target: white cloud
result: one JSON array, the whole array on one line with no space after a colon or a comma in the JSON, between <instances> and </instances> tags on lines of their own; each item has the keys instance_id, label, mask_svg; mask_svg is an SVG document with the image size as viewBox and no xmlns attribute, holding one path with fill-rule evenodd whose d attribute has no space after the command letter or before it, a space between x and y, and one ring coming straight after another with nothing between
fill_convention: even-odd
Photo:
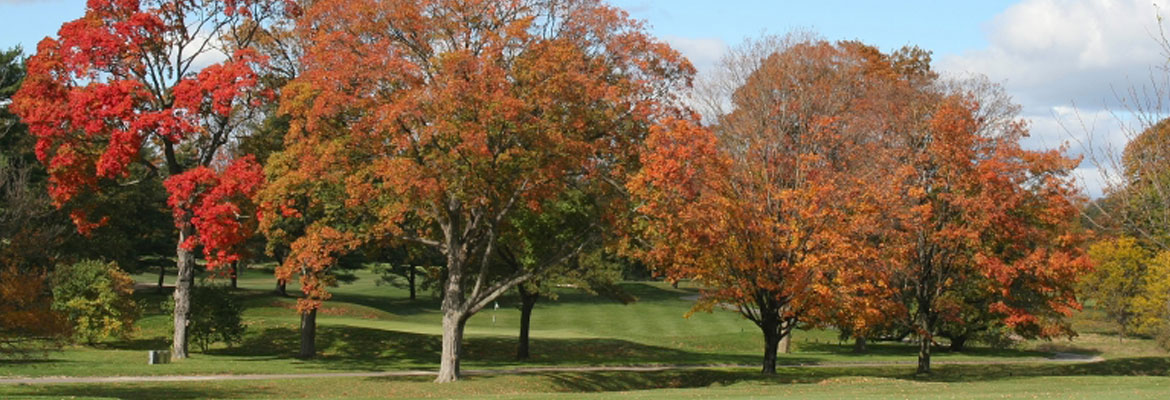
<instances>
[{"instance_id":1,"label":"white cloud","mask_svg":"<svg viewBox=\"0 0 1170 400\"><path fill-rule=\"evenodd\" d=\"M1054 148L1067 144L1070 155L1086 157L1076 174L1091 195L1098 196L1113 172L1110 164L1134 132L1128 89L1137 87L1139 91L1163 74L1167 55L1160 44L1159 8L1147 0L1025 0L1010 7L986 25L988 47L940 59L937 65L938 70L951 74L980 73L1003 85L1022 106L1024 117L1030 120L1032 136L1023 142L1028 148Z\"/></svg>"},{"instance_id":2,"label":"white cloud","mask_svg":"<svg viewBox=\"0 0 1170 400\"><path fill-rule=\"evenodd\" d=\"M1102 175L1100 169L1094 166L1082 166L1074 170L1073 173L1077 183L1087 195L1094 199L1102 196L1106 185L1107 177Z\"/></svg>"},{"instance_id":3,"label":"white cloud","mask_svg":"<svg viewBox=\"0 0 1170 400\"><path fill-rule=\"evenodd\" d=\"M228 59L227 55L221 50L223 48L220 36L211 36L207 33L203 32L199 32L194 34L195 39L188 43L182 48L182 54L186 57L190 57L193 53L196 57L191 61L190 72L196 73L207 67L224 61Z\"/></svg>"},{"instance_id":4,"label":"white cloud","mask_svg":"<svg viewBox=\"0 0 1170 400\"><path fill-rule=\"evenodd\" d=\"M722 39L716 38L690 38L668 35L661 38L665 41L673 48L689 59L696 68L700 74L707 73L712 70L725 53L728 51L729 47Z\"/></svg>"},{"instance_id":5,"label":"white cloud","mask_svg":"<svg viewBox=\"0 0 1170 400\"><path fill-rule=\"evenodd\" d=\"M1100 0L1080 1L1058 0L1026 0L1009 8L987 25L990 47L940 59L939 68L945 71L983 73L993 80L1004 82L1010 92L1015 93L1025 107L1037 107L1034 112L1055 105L1076 102L1079 106L1097 109L1116 102L1115 88L1121 89L1147 80L1151 67L1160 65L1164 59L1158 40L1157 8L1146 0Z\"/></svg>"}]
</instances>

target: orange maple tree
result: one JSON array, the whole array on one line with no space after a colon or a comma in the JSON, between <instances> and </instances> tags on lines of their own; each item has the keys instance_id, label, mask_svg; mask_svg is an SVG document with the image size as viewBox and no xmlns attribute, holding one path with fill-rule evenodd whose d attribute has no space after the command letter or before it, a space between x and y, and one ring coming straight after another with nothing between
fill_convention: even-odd
<instances>
[{"instance_id":1,"label":"orange maple tree","mask_svg":"<svg viewBox=\"0 0 1170 400\"><path fill-rule=\"evenodd\" d=\"M1050 337L1071 332L1063 318L1078 306L1072 291L1077 275L1089 265L1079 246L1085 234L1075 229L1077 193L1067 175L1076 163L1055 151L1027 151L1018 147L1027 125L977 102L977 91L941 81L929 68L929 54L913 47L886 54L856 41L832 43L816 40L770 40L780 46L747 46L759 56L732 55L734 71L748 71L731 96L732 111L718 117L709 129L683 119L652 131L643 156L643 167L628 186L641 217L633 222L631 231L644 242L632 251L672 279L691 278L704 288L697 310L727 303L762 328L765 340L764 373L774 372L777 347L797 323L835 327L860 339L882 332L893 321L901 321L921 336L920 371L929 372L930 346L943 325L1000 324L1025 337ZM966 319L970 307L979 308L977 321Z\"/></svg>"},{"instance_id":2,"label":"orange maple tree","mask_svg":"<svg viewBox=\"0 0 1170 400\"><path fill-rule=\"evenodd\" d=\"M837 316L837 307L848 301L861 308L856 315L872 319L873 310L887 307L879 290L889 288L871 283L874 276L862 273L863 267L881 260L882 251L869 239L880 227L876 203L884 198L869 181L878 179L868 165L878 136L871 134L873 112L866 112L887 80L897 79L889 59L870 47L851 42L808 41L769 48L762 58L743 57L753 63L752 70L731 96L733 111L720 117L709 130L683 119L654 130L646 143L641 169L628 186L642 219L634 221L632 231L646 245L633 247L633 252L673 279L690 278L705 288L696 309L707 309L726 302L760 327L765 338L763 372L774 373L778 346L799 322L822 324Z\"/></svg>"},{"instance_id":3,"label":"orange maple tree","mask_svg":"<svg viewBox=\"0 0 1170 400\"><path fill-rule=\"evenodd\" d=\"M1015 119L991 129L972 93L960 90L925 95L929 103L918 124L902 131L900 173L897 178L902 188L901 240L892 243L903 248L902 265L893 280L907 288L906 300L911 312L908 316L920 338L918 373L930 373L931 347L943 322L963 323L961 313L964 304L973 300L963 295L964 285L974 284L980 300L986 300L986 310L1012 330L1028 337L1050 337L1072 333L1063 318L1079 307L1073 288L1079 275L1091 267L1081 246L1087 234L1077 229L1079 193L1069 175L1079 160L1065 158L1059 150L1031 151L1020 148L1019 140L1027 134L1026 124Z\"/></svg>"},{"instance_id":4,"label":"orange maple tree","mask_svg":"<svg viewBox=\"0 0 1170 400\"><path fill-rule=\"evenodd\" d=\"M285 237L294 251L277 273L288 276L300 270L302 283L312 288L340 255L361 243L417 243L438 249L446 260L446 281L442 284L443 338L439 382L458 379L463 329L468 319L499 296L542 269L580 251L584 242L567 241L546 263L503 275L490 273L498 239L508 228L509 215L521 208L537 209L571 185L602 185L609 181L620 182L647 128L674 112L674 91L688 84L693 68L672 49L648 36L640 23L630 20L625 13L595 0L486 0L358 1L322 0L307 7L297 33L305 45L304 72L284 89L282 109L293 117L284 152L270 159L271 185L262 193L263 227L270 237ZM301 312L312 311L328 294L321 292L302 300Z\"/></svg>"},{"instance_id":5,"label":"orange maple tree","mask_svg":"<svg viewBox=\"0 0 1170 400\"><path fill-rule=\"evenodd\" d=\"M227 160L222 149L241 133L240 125L250 118L252 108L268 98L257 86L257 74L266 61L249 47L266 24L296 7L282 0L90 0L83 17L63 24L56 38L43 39L28 62L28 77L11 106L37 138L36 155L50 170L49 192L57 206L70 205L77 230L85 233L105 222L107 217L87 211L86 199L107 181L127 185L164 176L179 235L177 253L179 275L175 292L173 357L187 357L186 324L195 262L194 248L202 244L210 269L232 261L238 243L248 236L249 225L239 203L252 195L262 177L253 159Z\"/></svg>"}]
</instances>

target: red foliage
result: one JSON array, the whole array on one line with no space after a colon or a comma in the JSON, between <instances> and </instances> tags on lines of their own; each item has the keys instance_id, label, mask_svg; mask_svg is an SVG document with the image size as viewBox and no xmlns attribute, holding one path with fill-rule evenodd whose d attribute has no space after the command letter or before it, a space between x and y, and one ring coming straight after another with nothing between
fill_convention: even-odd
<instances>
[{"instance_id":1,"label":"red foliage","mask_svg":"<svg viewBox=\"0 0 1170 400\"><path fill-rule=\"evenodd\" d=\"M257 86L256 64L262 64L267 60L251 49L243 49L236 52L232 60L205 68L196 77L185 79L174 88L176 108L205 115L217 115L226 117L231 113L237 99L247 94Z\"/></svg>"},{"instance_id":2,"label":"red foliage","mask_svg":"<svg viewBox=\"0 0 1170 400\"><path fill-rule=\"evenodd\" d=\"M143 148L156 144L155 151L191 144L198 146L197 152L215 153L225 140L219 136L206 141L211 132L209 117L228 118L242 101L256 98L257 71L266 60L244 46L225 60L193 74L194 59L211 51L187 31L200 24L219 23L232 14L252 15L252 8L270 10L270 4L283 4L276 1L233 0L200 4L177 0L142 2L130 0L90 0L85 16L62 25L57 39L45 38L28 62L28 76L20 91L13 98L12 108L28 125L31 133L37 137L36 155L50 169L50 195L59 207L82 193L98 190L99 180L127 178L131 166L138 162L175 175L191 167L176 159L143 158ZM94 222L75 212L74 219L79 229L91 229ZM200 163L208 162L214 158L201 156Z\"/></svg>"},{"instance_id":3,"label":"red foliage","mask_svg":"<svg viewBox=\"0 0 1170 400\"><path fill-rule=\"evenodd\" d=\"M173 209L177 225L189 220L196 228L197 234L179 245L188 250L193 250L198 246L202 246L208 269L214 269L239 260L239 246L255 233L256 225L251 208L247 206L264 181L262 168L251 155L234 161L219 173L207 167L199 167L168 178L164 184L169 194L168 205Z\"/></svg>"}]
</instances>

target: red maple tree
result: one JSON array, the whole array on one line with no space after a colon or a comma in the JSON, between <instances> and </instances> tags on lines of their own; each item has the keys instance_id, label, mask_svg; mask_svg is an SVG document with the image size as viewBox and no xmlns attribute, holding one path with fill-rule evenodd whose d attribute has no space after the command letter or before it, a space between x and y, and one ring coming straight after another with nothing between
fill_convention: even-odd
<instances>
[{"instance_id":1,"label":"red maple tree","mask_svg":"<svg viewBox=\"0 0 1170 400\"><path fill-rule=\"evenodd\" d=\"M177 254L179 277L176 283L173 356L181 359L187 356L186 320L195 263L194 248L202 244L211 269L233 259L234 248L249 231L240 202L253 194L262 178L253 158L226 161L222 150L241 133L240 125L249 118L254 105L269 99L257 85L257 75L265 60L249 47L266 24L295 10L294 4L275 0L152 0L91 0L82 18L63 24L56 38L45 38L28 62L28 78L11 105L37 138L36 154L50 172L49 193L58 206L74 202L72 217L82 234L105 222L104 216L87 213L84 195L100 189L102 181L125 185L164 176L179 235Z\"/></svg>"}]
</instances>

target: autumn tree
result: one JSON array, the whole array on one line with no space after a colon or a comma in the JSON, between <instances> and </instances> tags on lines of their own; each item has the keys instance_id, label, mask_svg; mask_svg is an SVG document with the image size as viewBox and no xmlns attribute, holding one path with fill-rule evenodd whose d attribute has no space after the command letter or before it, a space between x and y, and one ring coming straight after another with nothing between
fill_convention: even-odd
<instances>
[{"instance_id":1,"label":"autumn tree","mask_svg":"<svg viewBox=\"0 0 1170 400\"><path fill-rule=\"evenodd\" d=\"M123 1L97 0L88 2L85 16L62 25L57 38L44 38L28 63L28 78L11 105L37 138L36 157L49 168L49 193L58 207L70 206L72 219L81 233L87 233L109 220L85 203L101 187L130 185L163 177L178 234L176 250L178 273L175 294L173 357L187 357L186 322L197 247L202 246L210 269L233 261L232 248L247 232L238 201L247 198L261 177L253 159L228 160L221 150L241 133L240 126L252 116L249 110L266 99L264 93L255 89L257 72L266 60L250 48L266 23L283 16L290 3L274 0L179 0Z\"/></svg>"},{"instance_id":2,"label":"autumn tree","mask_svg":"<svg viewBox=\"0 0 1170 400\"><path fill-rule=\"evenodd\" d=\"M1143 247L1136 238L1122 237L1102 240L1089 247L1088 253L1094 262L1095 270L1082 281L1083 296L1093 300L1111 322L1117 324L1119 336L1122 340L1129 334L1153 334L1159 330L1167 315L1167 299L1170 295L1165 289L1170 283L1170 263L1170 252L1156 251Z\"/></svg>"},{"instance_id":3,"label":"autumn tree","mask_svg":"<svg viewBox=\"0 0 1170 400\"><path fill-rule=\"evenodd\" d=\"M18 90L25 75L22 49L18 47L0 51L0 357L23 357L40 354L38 350L56 347L68 332L68 320L50 308L52 301L48 285L47 272L58 259L58 249L68 240L69 222L55 212L44 190L44 170L37 166L27 129L9 109L10 98Z\"/></svg>"},{"instance_id":4,"label":"autumn tree","mask_svg":"<svg viewBox=\"0 0 1170 400\"><path fill-rule=\"evenodd\" d=\"M436 248L446 260L446 280L443 285L442 356L437 382L449 382L458 379L463 331L467 319L547 264L506 275L490 274L499 236L509 229L508 218L520 208L536 209L547 199L557 196L570 184L599 185L605 181L620 182L637 143L650 125L671 112L672 92L688 83L693 68L668 46L651 38L622 12L594 0L426 1L322 1L310 5L298 30L306 45L303 74L285 88L282 107L293 118L282 160L268 172L274 183L264 194L266 227L307 215L303 207L320 208L325 216L313 218L292 242L292 253L281 270L312 271L328 268L340 254L368 241L412 242ZM585 242L572 239L546 258L552 265L577 253ZM304 273L301 284L315 288L314 273ZM316 308L316 299L302 303L302 314ZM347 213L370 218L363 221L337 218Z\"/></svg>"},{"instance_id":5,"label":"autumn tree","mask_svg":"<svg viewBox=\"0 0 1170 400\"><path fill-rule=\"evenodd\" d=\"M877 276L864 274L867 265L877 265L881 253L873 236L881 225L876 205L889 193L876 190L880 175L872 166L877 134L868 129L882 124L876 118L884 89L898 77L890 58L869 46L853 42L834 43L796 36L747 43L724 60L725 78L737 82L730 93L731 111L713 116L714 124L709 130L682 119L653 130L642 157L643 168L628 185L641 217L632 228L643 245L634 247L634 253L672 279L691 278L705 288L696 309L707 309L729 302L764 331L763 373L774 373L779 345L798 323L826 324L849 299L875 298L875 302L851 301L857 315L881 315L870 311L884 307L882 286L868 283Z\"/></svg>"},{"instance_id":6,"label":"autumn tree","mask_svg":"<svg viewBox=\"0 0 1170 400\"><path fill-rule=\"evenodd\" d=\"M48 269L56 259L53 249L62 242L68 231L68 222L56 217L47 198L30 183L31 168L4 158L7 154L0 154L0 357L36 355L38 349L57 346L68 332L68 321L59 313L51 309L52 300L48 286Z\"/></svg>"},{"instance_id":7,"label":"autumn tree","mask_svg":"<svg viewBox=\"0 0 1170 400\"><path fill-rule=\"evenodd\" d=\"M1013 120L988 130L989 119L981 118L980 105L968 91L926 93L916 102L920 117L902 130L899 181L902 185L901 226L904 264L894 279L906 289L906 300L915 329L920 338L918 373L930 373L931 346L944 320L957 318L954 312L962 303L972 301L961 294L960 288L977 281L985 285L975 292L993 296L987 310L1000 318L1007 327L1032 337L1050 337L1071 334L1063 318L1079 307L1072 290L1078 276L1089 267L1088 259L1079 248L1085 237L1076 227L1078 192L1069 176L1077 161L1063 157L1058 150L1032 151L1021 149L1018 141L1027 134L1025 122Z\"/></svg>"}]
</instances>

